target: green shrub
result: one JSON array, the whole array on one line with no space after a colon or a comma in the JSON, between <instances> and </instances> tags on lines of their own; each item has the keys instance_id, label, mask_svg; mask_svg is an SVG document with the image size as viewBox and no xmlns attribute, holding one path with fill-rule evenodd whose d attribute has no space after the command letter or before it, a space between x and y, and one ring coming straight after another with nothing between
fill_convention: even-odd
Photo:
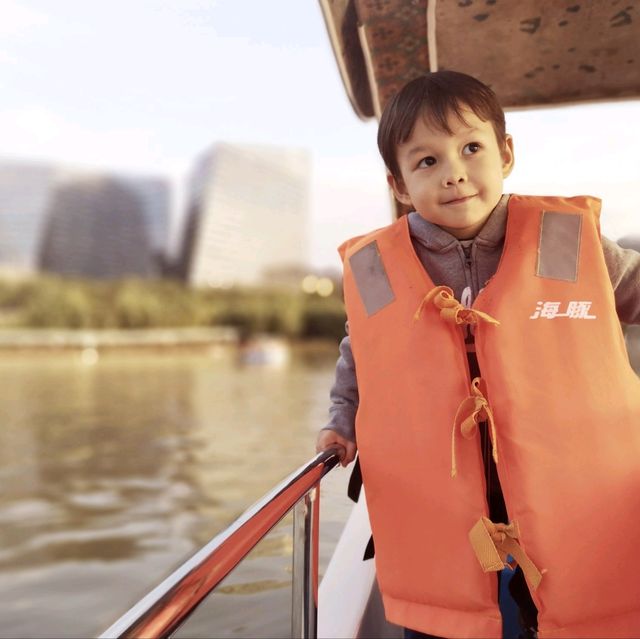
<instances>
[{"instance_id":1,"label":"green shrub","mask_svg":"<svg viewBox=\"0 0 640 639\"><path fill-rule=\"evenodd\" d=\"M51 280L38 287L34 288L33 292L25 301L23 321L26 326L35 327L86 328L92 326L92 315L93 305L90 294L80 285L76 283L67 284L55 280Z\"/></svg>"},{"instance_id":2,"label":"green shrub","mask_svg":"<svg viewBox=\"0 0 640 639\"><path fill-rule=\"evenodd\" d=\"M235 288L228 290L192 289L177 281L128 279L117 281L96 281L45 276L28 281L18 282L0 281L0 312L5 311L22 326L31 327L138 329L156 327L205 326L227 325L236 327L246 336L257 333L281 334L291 337L339 337L343 334L344 312L341 300L336 296L325 298L305 295L299 291L285 289Z\"/></svg>"},{"instance_id":3,"label":"green shrub","mask_svg":"<svg viewBox=\"0 0 640 639\"><path fill-rule=\"evenodd\" d=\"M323 337L341 340L345 333L345 325L346 317L343 303L340 299L334 296L327 298L320 298L315 296L309 298L304 310L302 337Z\"/></svg>"}]
</instances>

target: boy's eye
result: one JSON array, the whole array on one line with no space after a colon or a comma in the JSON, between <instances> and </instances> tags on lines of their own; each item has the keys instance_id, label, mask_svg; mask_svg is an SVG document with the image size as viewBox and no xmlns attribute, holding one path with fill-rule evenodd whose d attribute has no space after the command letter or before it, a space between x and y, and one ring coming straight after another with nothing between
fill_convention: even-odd
<instances>
[{"instance_id":1,"label":"boy's eye","mask_svg":"<svg viewBox=\"0 0 640 639\"><path fill-rule=\"evenodd\" d=\"M436 162L436 160L433 156L429 156L420 160L418 167L420 168L433 166Z\"/></svg>"},{"instance_id":2,"label":"boy's eye","mask_svg":"<svg viewBox=\"0 0 640 639\"><path fill-rule=\"evenodd\" d=\"M474 154L480 149L480 145L477 143L473 142L468 144L463 148L463 154L469 155L470 154Z\"/></svg>"}]
</instances>

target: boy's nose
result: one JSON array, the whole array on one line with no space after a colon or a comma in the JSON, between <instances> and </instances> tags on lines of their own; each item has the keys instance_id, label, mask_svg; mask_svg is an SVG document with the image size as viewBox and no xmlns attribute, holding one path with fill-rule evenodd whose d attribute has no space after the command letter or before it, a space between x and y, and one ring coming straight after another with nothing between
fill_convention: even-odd
<instances>
[{"instance_id":1,"label":"boy's nose","mask_svg":"<svg viewBox=\"0 0 640 639\"><path fill-rule=\"evenodd\" d=\"M443 174L442 175L442 186L449 187L457 185L467 181L467 175L461 164L457 162L452 162L447 165Z\"/></svg>"},{"instance_id":2,"label":"boy's nose","mask_svg":"<svg viewBox=\"0 0 640 639\"><path fill-rule=\"evenodd\" d=\"M451 187L463 183L467 181L466 173L460 169L453 169L446 172L443 176L442 183L444 187Z\"/></svg>"}]
</instances>

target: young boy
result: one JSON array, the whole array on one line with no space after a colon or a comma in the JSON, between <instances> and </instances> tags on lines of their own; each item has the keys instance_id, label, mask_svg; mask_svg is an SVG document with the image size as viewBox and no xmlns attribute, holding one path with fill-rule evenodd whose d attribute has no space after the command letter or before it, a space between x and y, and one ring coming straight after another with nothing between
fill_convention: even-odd
<instances>
[{"instance_id":1,"label":"young boy","mask_svg":"<svg viewBox=\"0 0 640 639\"><path fill-rule=\"evenodd\" d=\"M345 243L340 249L344 262L344 285L349 334L341 344L328 426L319 433L317 450L341 446L343 466L354 459L357 444L375 545L377 575L388 620L405 627L407 636L501 637L495 571L500 571L509 557L519 566L510 584L527 636L554 637L636 637L640 629L640 558L636 520L640 502L640 382L629 365L619 322L640 324L640 254L623 250L599 235L599 201L588 197L564 198L502 195L502 187L514 164L513 138L505 132L504 114L493 92L473 77L445 70L413 80L390 101L380 120L378 143L395 197L414 211L389 226Z\"/></svg>"}]
</instances>

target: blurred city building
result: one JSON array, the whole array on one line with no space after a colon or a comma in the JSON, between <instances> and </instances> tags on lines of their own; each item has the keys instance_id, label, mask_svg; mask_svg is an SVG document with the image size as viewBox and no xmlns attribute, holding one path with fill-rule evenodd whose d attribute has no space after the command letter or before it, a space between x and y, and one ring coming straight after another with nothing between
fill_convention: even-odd
<instances>
[{"instance_id":1,"label":"blurred city building","mask_svg":"<svg viewBox=\"0 0 640 639\"><path fill-rule=\"evenodd\" d=\"M22 276L34 273L38 268L37 258L43 220L50 192L54 184L56 171L52 166L43 165L0 162L0 273L4 276Z\"/></svg>"},{"instance_id":2,"label":"blurred city building","mask_svg":"<svg viewBox=\"0 0 640 639\"><path fill-rule=\"evenodd\" d=\"M57 184L50 197L43 229L39 258L39 263L42 270L68 276L82 276L100 279L118 278L130 275L146 277L157 274L158 270L153 258L148 231L145 227L143 201L131 186L113 178L85 178L68 179Z\"/></svg>"},{"instance_id":3,"label":"blurred city building","mask_svg":"<svg viewBox=\"0 0 640 639\"><path fill-rule=\"evenodd\" d=\"M105 173L56 165L0 161L0 274L22 276L32 274L41 269L67 275L106 278L128 275L147 276L160 274L166 259L169 225L170 188L168 180L163 178Z\"/></svg>"},{"instance_id":4,"label":"blurred city building","mask_svg":"<svg viewBox=\"0 0 640 639\"><path fill-rule=\"evenodd\" d=\"M285 279L289 280L292 273L302 273L309 260L308 248L310 164L307 152L297 149L218 143L197 160L188 185L186 222L178 269L185 280L192 286L227 287L235 285L261 285L269 283L269 274L288 273Z\"/></svg>"}]
</instances>

